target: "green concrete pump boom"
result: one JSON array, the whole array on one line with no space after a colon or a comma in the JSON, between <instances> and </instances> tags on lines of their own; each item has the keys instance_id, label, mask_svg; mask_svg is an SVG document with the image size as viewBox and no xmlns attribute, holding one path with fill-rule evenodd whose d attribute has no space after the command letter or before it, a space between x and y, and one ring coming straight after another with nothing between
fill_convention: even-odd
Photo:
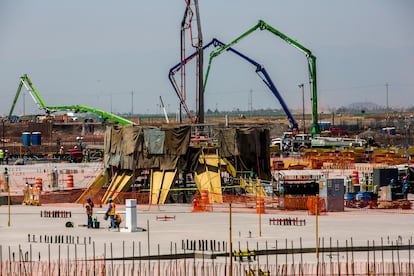
<instances>
[{"instance_id":1,"label":"green concrete pump boom","mask_svg":"<svg viewBox=\"0 0 414 276\"><path fill-rule=\"evenodd\" d=\"M19 86L12 105L11 109L9 113L9 118L11 118L13 112L18 98L20 94L22 88L24 85L27 90L39 109L42 109L48 114L59 111L71 111L76 113L83 112L88 112L96 114L101 117L103 122L107 119L109 119L119 123L123 125L130 125L134 124L133 122L111 113L105 112L105 111L86 106L80 105L56 106L47 106L40 95L35 88L32 83L29 77L25 73L20 79Z\"/></svg>"},{"instance_id":2,"label":"green concrete pump boom","mask_svg":"<svg viewBox=\"0 0 414 276\"><path fill-rule=\"evenodd\" d=\"M40 109L44 109L48 114L49 112L47 108L47 107L37 91L34 87L29 77L26 74L19 78L21 79L20 80L19 85L9 113L9 117L8 118L10 119L14 110L17 101L21 91L22 87L25 86L25 87L34 101L38 107Z\"/></svg>"},{"instance_id":3,"label":"green concrete pump boom","mask_svg":"<svg viewBox=\"0 0 414 276\"><path fill-rule=\"evenodd\" d=\"M212 59L216 57L237 43L242 39L258 29L261 30L267 30L276 35L305 54L308 61L309 81L311 85L312 91L312 125L311 134L319 134L320 130L318 122L317 92L316 64L316 58L311 51L281 32L277 30L260 19L257 24L231 42L219 48L211 53L208 64L204 81L204 89L205 89L211 67Z\"/></svg>"}]
</instances>

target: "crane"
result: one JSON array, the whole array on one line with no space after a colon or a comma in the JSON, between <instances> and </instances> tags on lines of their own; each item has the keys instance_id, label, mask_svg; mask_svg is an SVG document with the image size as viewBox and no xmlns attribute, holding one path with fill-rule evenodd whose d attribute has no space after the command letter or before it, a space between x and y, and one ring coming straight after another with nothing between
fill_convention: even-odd
<instances>
[{"instance_id":1,"label":"crane","mask_svg":"<svg viewBox=\"0 0 414 276\"><path fill-rule=\"evenodd\" d=\"M111 113L98 109L87 106L81 105L74 105L52 106L47 106L42 98L38 92L33 85L29 77L26 74L20 77L19 85L10 110L8 118L11 118L13 112L20 93L23 86L25 87L36 104L38 108L44 110L48 115L54 112L59 111L71 111L76 113L81 112L88 112L93 113L98 115L102 118L103 122L107 119L112 120L123 125L130 125L134 124L133 122L121 117Z\"/></svg>"},{"instance_id":2,"label":"crane","mask_svg":"<svg viewBox=\"0 0 414 276\"><path fill-rule=\"evenodd\" d=\"M280 94L264 67L252 59L248 57L240 52L230 47L225 50L231 52L237 55L250 63L256 67L256 72L266 85L271 91L278 100L287 115L291 125L291 129L297 129L298 125L286 104ZM181 104L183 105L186 111L189 118L192 118L191 112L185 102L185 100L174 77L175 73L179 71L183 66L197 56L198 51L192 54L186 58L181 62L172 67L169 72L169 79L175 91L180 99ZM222 47L227 45L215 38L213 38L212 41L207 44L203 47L203 50L213 45L215 47Z\"/></svg>"},{"instance_id":3,"label":"crane","mask_svg":"<svg viewBox=\"0 0 414 276\"><path fill-rule=\"evenodd\" d=\"M205 89L211 67L212 60L219 55L237 43L242 39L257 30L267 30L279 37L285 41L305 54L308 62L309 81L311 85L312 93L312 123L311 134L320 134L320 130L318 122L317 95L316 63L316 58L311 51L300 44L296 41L271 26L262 20L260 20L257 24L248 30L228 44L222 46L215 51L211 52L206 73L204 80L204 89Z\"/></svg>"}]
</instances>

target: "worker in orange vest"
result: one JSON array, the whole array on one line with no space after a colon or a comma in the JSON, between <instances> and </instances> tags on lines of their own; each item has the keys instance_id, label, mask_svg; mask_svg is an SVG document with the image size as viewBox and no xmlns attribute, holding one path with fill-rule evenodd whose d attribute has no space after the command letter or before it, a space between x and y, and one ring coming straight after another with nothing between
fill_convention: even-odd
<instances>
[{"instance_id":1,"label":"worker in orange vest","mask_svg":"<svg viewBox=\"0 0 414 276\"><path fill-rule=\"evenodd\" d=\"M108 201L109 202L108 207L106 211L106 215L110 217L110 224L109 228L116 228L116 221L115 223L116 215L116 208L115 204L112 199L113 198L109 198Z\"/></svg>"},{"instance_id":2,"label":"worker in orange vest","mask_svg":"<svg viewBox=\"0 0 414 276\"><path fill-rule=\"evenodd\" d=\"M86 206L85 204L87 219L87 227L89 228L93 228L93 219L92 221L93 210L94 204L92 200L88 197L86 200Z\"/></svg>"}]
</instances>

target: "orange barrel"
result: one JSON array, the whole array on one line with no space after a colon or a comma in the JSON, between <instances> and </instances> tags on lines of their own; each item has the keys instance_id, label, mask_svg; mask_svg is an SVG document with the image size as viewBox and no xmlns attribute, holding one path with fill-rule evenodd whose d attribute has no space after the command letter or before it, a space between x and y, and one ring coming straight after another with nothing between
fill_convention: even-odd
<instances>
[{"instance_id":1,"label":"orange barrel","mask_svg":"<svg viewBox=\"0 0 414 276\"><path fill-rule=\"evenodd\" d=\"M35 180L35 187L39 189L39 191L42 191L42 185L43 187L42 178L38 177L36 177Z\"/></svg>"},{"instance_id":2,"label":"orange barrel","mask_svg":"<svg viewBox=\"0 0 414 276\"><path fill-rule=\"evenodd\" d=\"M74 187L73 180L73 175L69 174L68 176L67 174L66 183L66 188L72 188Z\"/></svg>"},{"instance_id":3,"label":"orange barrel","mask_svg":"<svg viewBox=\"0 0 414 276\"><path fill-rule=\"evenodd\" d=\"M201 204L209 204L209 191L207 190L202 190L201 193Z\"/></svg>"},{"instance_id":4,"label":"orange barrel","mask_svg":"<svg viewBox=\"0 0 414 276\"><path fill-rule=\"evenodd\" d=\"M265 212L264 198L262 197L257 197L256 200L256 213L259 214L264 214Z\"/></svg>"},{"instance_id":5,"label":"orange barrel","mask_svg":"<svg viewBox=\"0 0 414 276\"><path fill-rule=\"evenodd\" d=\"M357 170L353 170L355 171L352 171L352 176L354 186L355 185L359 184L359 175Z\"/></svg>"}]
</instances>

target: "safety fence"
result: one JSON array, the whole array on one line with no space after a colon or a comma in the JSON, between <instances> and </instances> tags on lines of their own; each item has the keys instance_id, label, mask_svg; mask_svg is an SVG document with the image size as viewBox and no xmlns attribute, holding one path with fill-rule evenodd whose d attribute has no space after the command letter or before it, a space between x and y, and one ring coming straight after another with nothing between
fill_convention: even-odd
<instances>
[{"instance_id":1,"label":"safety fence","mask_svg":"<svg viewBox=\"0 0 414 276\"><path fill-rule=\"evenodd\" d=\"M253 244L248 242L244 244L240 242L230 246L222 242L208 241L181 241L181 248L175 243L171 242L169 248L163 248L158 244L156 253L150 251L148 244L135 243L129 244L112 243L99 245L94 242L86 242L78 244L47 244L47 258L40 256L33 257L36 250L32 244L28 246L22 245L4 248L0 245L0 275L165 275L169 276L188 275L216 276L227 275L241 276L266 275L290 276L297 275L303 276L318 275L324 276L339 275L389 275L408 276L414 273L413 255L414 251L412 236L408 241L383 239L379 242L371 241L366 241L365 245L354 244L353 240L347 240L340 246L337 240L335 244L331 239L327 242L321 239L317 248L303 248L301 239L299 245L293 246L293 241L259 241ZM222 244L220 251L218 244ZM147 251L142 249L148 246ZM193 249L188 251L189 246Z\"/></svg>"}]
</instances>

